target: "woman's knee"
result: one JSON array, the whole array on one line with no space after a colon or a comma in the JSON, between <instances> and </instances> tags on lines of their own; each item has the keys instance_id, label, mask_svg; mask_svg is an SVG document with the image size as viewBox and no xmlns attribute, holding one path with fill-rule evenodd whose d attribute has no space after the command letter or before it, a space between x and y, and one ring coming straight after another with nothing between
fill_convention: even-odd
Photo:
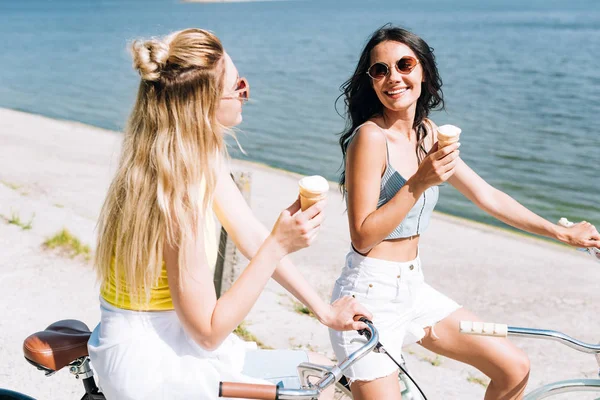
<instances>
[{"instance_id":1,"label":"woman's knee","mask_svg":"<svg viewBox=\"0 0 600 400\"><path fill-rule=\"evenodd\" d=\"M526 379L529 377L530 369L530 361L527 355L521 350L515 361L514 374L519 378Z\"/></svg>"},{"instance_id":2,"label":"woman's knee","mask_svg":"<svg viewBox=\"0 0 600 400\"><path fill-rule=\"evenodd\" d=\"M521 350L515 347L515 350L506 358L508 358L507 362L503 363L502 374L501 380L506 381L506 384L510 386L518 386L526 383L529 377L530 369L530 361L527 355Z\"/></svg>"}]
</instances>

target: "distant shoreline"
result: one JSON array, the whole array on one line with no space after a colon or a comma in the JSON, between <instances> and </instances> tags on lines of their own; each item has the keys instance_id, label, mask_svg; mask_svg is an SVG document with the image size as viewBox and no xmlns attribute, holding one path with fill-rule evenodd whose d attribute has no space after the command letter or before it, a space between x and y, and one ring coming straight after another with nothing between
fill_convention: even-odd
<instances>
[{"instance_id":1,"label":"distant shoreline","mask_svg":"<svg viewBox=\"0 0 600 400\"><path fill-rule=\"evenodd\" d=\"M276 0L181 0L181 2L186 3L228 3L247 2L257 2L274 1L278 1Z\"/></svg>"}]
</instances>

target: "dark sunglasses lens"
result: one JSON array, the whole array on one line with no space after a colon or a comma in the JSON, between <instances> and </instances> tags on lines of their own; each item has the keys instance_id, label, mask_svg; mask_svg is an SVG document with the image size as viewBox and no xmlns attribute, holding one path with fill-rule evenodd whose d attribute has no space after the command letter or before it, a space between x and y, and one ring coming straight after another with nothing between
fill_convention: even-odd
<instances>
[{"instance_id":1,"label":"dark sunglasses lens","mask_svg":"<svg viewBox=\"0 0 600 400\"><path fill-rule=\"evenodd\" d=\"M239 97L245 100L249 99L249 87L248 83L245 78L241 78L239 82L236 91L240 92L239 93Z\"/></svg>"},{"instance_id":2,"label":"dark sunglasses lens","mask_svg":"<svg viewBox=\"0 0 600 400\"><path fill-rule=\"evenodd\" d=\"M388 73L388 69L386 65L381 63L376 63L370 67L369 71L368 71L370 76L374 79L380 79L384 78L387 74Z\"/></svg>"},{"instance_id":3,"label":"dark sunglasses lens","mask_svg":"<svg viewBox=\"0 0 600 400\"><path fill-rule=\"evenodd\" d=\"M415 58L409 57L404 57L399 60L398 60L397 64L398 70L402 73L408 73L412 71L416 65L417 62Z\"/></svg>"}]
</instances>

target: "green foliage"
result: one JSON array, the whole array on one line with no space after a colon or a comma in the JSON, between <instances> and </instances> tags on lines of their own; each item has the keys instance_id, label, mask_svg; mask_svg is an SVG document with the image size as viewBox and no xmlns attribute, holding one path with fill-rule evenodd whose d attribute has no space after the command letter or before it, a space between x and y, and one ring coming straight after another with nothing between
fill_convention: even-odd
<instances>
[{"instance_id":1,"label":"green foliage","mask_svg":"<svg viewBox=\"0 0 600 400\"><path fill-rule=\"evenodd\" d=\"M33 220L35 216L33 213L31 219L27 222L22 221L18 213L13 211L12 210L10 218L3 215L0 215L0 217L4 219L8 224L12 224L21 227L22 230L30 230L32 227Z\"/></svg>"},{"instance_id":2,"label":"green foliage","mask_svg":"<svg viewBox=\"0 0 600 400\"><path fill-rule=\"evenodd\" d=\"M91 250L89 246L84 244L66 229L62 229L62 230L46 240L43 245L49 249L59 249L64 254L65 254L71 258L78 256L83 256L86 261L89 261L91 257Z\"/></svg>"},{"instance_id":3,"label":"green foliage","mask_svg":"<svg viewBox=\"0 0 600 400\"><path fill-rule=\"evenodd\" d=\"M248 331L245 321L244 321L238 325L238 327L232 332L245 341L255 342L259 348L264 349L272 349L272 347L266 345L258 339L255 335Z\"/></svg>"}]
</instances>

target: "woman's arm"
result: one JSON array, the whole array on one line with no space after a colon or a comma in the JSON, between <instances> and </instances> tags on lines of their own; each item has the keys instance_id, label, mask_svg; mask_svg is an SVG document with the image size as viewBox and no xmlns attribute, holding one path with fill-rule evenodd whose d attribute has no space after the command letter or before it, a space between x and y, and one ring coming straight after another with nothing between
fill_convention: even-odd
<instances>
[{"instance_id":1,"label":"woman's arm","mask_svg":"<svg viewBox=\"0 0 600 400\"><path fill-rule=\"evenodd\" d=\"M217 300L213 282L212 272L207 263L204 247L204 222L202 218L198 222L196 237L184 248L166 244L164 254L171 294L176 311L184 327L197 343L209 350L215 350L222 342L242 321L256 301L272 274L278 262L286 255L309 245L314 238L323 219L321 212L322 205L316 204L304 212L299 212L300 205L298 200L289 208L282 212L271 233L260 247L248 266L227 292ZM181 266L178 261L180 251L186 251L187 265Z\"/></svg>"},{"instance_id":2,"label":"woman's arm","mask_svg":"<svg viewBox=\"0 0 600 400\"><path fill-rule=\"evenodd\" d=\"M255 216L230 176L228 171L224 171L219 178L219 183L216 190L213 209L218 218L242 254L249 259L253 259L268 235L268 231L260 221ZM370 313L361 306L353 299L339 300L332 305L325 303L293 264L289 258L285 257L280 262L272 276L275 280L316 315L320 322L336 330L362 329L363 325L353 320L354 315L364 315L371 319Z\"/></svg>"},{"instance_id":3,"label":"woman's arm","mask_svg":"<svg viewBox=\"0 0 600 400\"><path fill-rule=\"evenodd\" d=\"M574 246L587 247L593 247L600 245L600 236L596 230L591 224L583 223L577 224L570 228L565 228L548 221L534 213L503 192L491 186L461 160L457 164L455 173L448 181L466 197L484 211L501 221L522 230L539 235L549 237Z\"/></svg>"},{"instance_id":4,"label":"woman's arm","mask_svg":"<svg viewBox=\"0 0 600 400\"><path fill-rule=\"evenodd\" d=\"M346 164L346 186L348 194L348 211L351 239L356 251L365 254L382 241L401 223L422 194L427 188L446 180L453 172L455 160L458 156L457 144L450 145L438 151L434 149L421 163L418 170L388 202L377 210L377 203L379 198L381 178L386 164L386 147L385 139L378 128L369 124L359 129L348 148Z\"/></svg>"}]
</instances>

